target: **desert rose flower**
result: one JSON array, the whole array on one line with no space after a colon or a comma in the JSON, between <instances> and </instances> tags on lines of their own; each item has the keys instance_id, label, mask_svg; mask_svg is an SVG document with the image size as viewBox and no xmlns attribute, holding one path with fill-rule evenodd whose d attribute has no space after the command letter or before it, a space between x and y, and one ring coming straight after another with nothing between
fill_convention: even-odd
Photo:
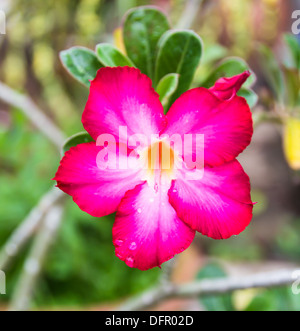
<instances>
[{"instance_id":1,"label":"desert rose flower","mask_svg":"<svg viewBox=\"0 0 300 331\"><path fill-rule=\"evenodd\" d=\"M191 89L178 98L166 115L150 79L135 68L124 67L110 68L106 67L99 70L95 79L91 82L90 93L82 118L82 123L95 142L80 144L66 152L54 179L61 190L70 195L81 209L93 216L100 217L116 212L116 217L112 232L116 255L129 266L144 270L158 266L188 248L194 238L196 231L215 239L226 239L243 231L251 222L253 205L251 200L249 179L236 158L250 143L253 132L251 112L244 98L237 96L237 92L251 73L246 72L231 78L221 78L211 89L199 88ZM174 145L169 144L163 137L174 136L183 141L187 134L204 136L201 147L191 141L184 152ZM198 152L203 152L204 159L192 169L188 164ZM170 154L169 166L163 166L162 155ZM114 138L114 143L106 146L103 142L107 136ZM101 167L101 162L106 162L106 167ZM157 155L153 160L149 155ZM147 139L136 139L140 136ZM151 138L156 135L156 141Z\"/></svg>"}]
</instances>

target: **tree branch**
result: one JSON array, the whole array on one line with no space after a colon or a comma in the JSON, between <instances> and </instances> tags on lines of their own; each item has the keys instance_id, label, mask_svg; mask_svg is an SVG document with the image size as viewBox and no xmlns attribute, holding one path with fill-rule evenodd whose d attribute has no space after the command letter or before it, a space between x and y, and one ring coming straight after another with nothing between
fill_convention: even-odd
<instances>
[{"instance_id":1,"label":"tree branch","mask_svg":"<svg viewBox=\"0 0 300 331\"><path fill-rule=\"evenodd\" d=\"M172 280L172 276L177 263L177 256L175 256L175 257L165 263L164 264L162 267L162 274L159 281L161 286L168 286L168 284L170 284Z\"/></svg>"},{"instance_id":2,"label":"tree branch","mask_svg":"<svg viewBox=\"0 0 300 331\"><path fill-rule=\"evenodd\" d=\"M45 216L44 220L34 242L33 246L29 255L25 262L23 270L15 290L9 309L11 311L25 311L29 309L31 304L33 294L34 294L35 285L38 279L50 248L56 236L62 220L64 209L64 204L65 198L56 203Z\"/></svg>"},{"instance_id":3,"label":"tree branch","mask_svg":"<svg viewBox=\"0 0 300 331\"><path fill-rule=\"evenodd\" d=\"M4 102L23 111L23 112L34 125L60 150L61 147L65 141L65 137L61 130L46 116L30 98L15 91L9 87L4 84L0 82L0 99Z\"/></svg>"},{"instance_id":4,"label":"tree branch","mask_svg":"<svg viewBox=\"0 0 300 331\"><path fill-rule=\"evenodd\" d=\"M176 25L176 29L190 29L192 26L196 18L203 0L188 0L184 11L181 17Z\"/></svg>"},{"instance_id":5,"label":"tree branch","mask_svg":"<svg viewBox=\"0 0 300 331\"><path fill-rule=\"evenodd\" d=\"M64 198L64 193L57 188L53 188L47 193L43 196L36 207L32 209L28 215L20 225L13 233L4 246L0 254L0 270L6 270L13 259L17 255L32 236L39 226L45 215L54 204L60 200Z\"/></svg>"},{"instance_id":6,"label":"tree branch","mask_svg":"<svg viewBox=\"0 0 300 331\"><path fill-rule=\"evenodd\" d=\"M255 288L265 288L276 287L291 284L297 279L294 276L296 270L279 270L279 271L250 275L242 277L231 277L222 279L204 280L181 285L169 284L166 286L160 286L160 285L153 289L148 291L137 297L129 300L122 305L119 310L129 311L142 310L150 308L164 300L171 298L183 298L200 297L212 295L218 295L244 289Z\"/></svg>"},{"instance_id":7,"label":"tree branch","mask_svg":"<svg viewBox=\"0 0 300 331\"><path fill-rule=\"evenodd\" d=\"M255 128L259 125L266 122L271 123L279 124L283 124L283 120L280 116L275 113L263 111L257 111L252 114L253 119L253 125Z\"/></svg>"}]
</instances>

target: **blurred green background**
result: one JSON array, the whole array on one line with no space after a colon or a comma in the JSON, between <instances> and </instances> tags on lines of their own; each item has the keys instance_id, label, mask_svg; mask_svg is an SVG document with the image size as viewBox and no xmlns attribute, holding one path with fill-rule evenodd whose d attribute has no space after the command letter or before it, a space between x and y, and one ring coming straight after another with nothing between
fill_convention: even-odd
<instances>
[{"instance_id":1,"label":"blurred green background","mask_svg":"<svg viewBox=\"0 0 300 331\"><path fill-rule=\"evenodd\" d=\"M216 0L202 1L193 16L187 9L191 1L175 0L26 0L1 0L0 8L6 11L7 28L6 35L0 35L0 81L18 91L31 97L68 137L82 130L81 117L89 91L70 77L60 63L59 52L76 45L84 46L92 49L100 42L114 43L115 30L121 26L122 18L128 9L142 5L156 5L166 13L173 27L192 28L202 37L205 46L202 61L194 81L195 87L206 80L215 64L229 56L238 56L247 61L258 78L253 88L259 97L259 102L253 110L254 114L266 113L286 119L293 115L296 119L300 118L299 106L283 103L265 70L266 60L260 52L261 45L270 49L278 61L274 65L276 71L290 60L282 35L291 32L291 12L300 8L298 0ZM281 267L297 265L300 260L300 187L299 170L294 161L288 159L286 149L296 149L295 135L300 131L298 125L291 134L292 139L284 145L284 132L287 128L286 122L277 124L266 122L257 126L252 145L240 159L251 179L253 188L253 200L258 202L255 208L255 217L250 227L240 236L219 243L199 235L186 255L190 265L184 266L194 271L194 263L201 269L209 257L244 270L275 265ZM82 212L69 198L61 228L48 256L41 277L34 290L34 308L89 309L94 306L103 309L114 305L130 295L138 293L156 283L161 272L159 268L145 272L130 269L114 255L111 232L114 216L96 219ZM56 149L28 120L24 114L0 101L0 248L39 200L54 185L51 181L59 164L60 156ZM300 297L292 296L288 289L255 292L242 296L244 304L237 305L242 300L232 297L234 309L265 310L299 310ZM7 272L7 294L0 297L1 308L6 309L11 298L23 268L24 261L31 246L31 241ZM214 310L214 303L202 303L200 307ZM192 280L197 271L185 277L178 276L179 280ZM295 79L292 88L299 94L299 80ZM188 258L189 253L197 258L197 263ZM231 310L227 302L223 309ZM182 265L179 260L179 275ZM221 306L218 300L215 305Z\"/></svg>"}]
</instances>

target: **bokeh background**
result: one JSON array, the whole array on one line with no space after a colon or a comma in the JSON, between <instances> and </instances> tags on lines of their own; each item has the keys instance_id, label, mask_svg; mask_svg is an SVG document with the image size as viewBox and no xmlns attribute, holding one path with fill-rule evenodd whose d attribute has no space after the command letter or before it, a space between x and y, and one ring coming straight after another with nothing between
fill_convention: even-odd
<instances>
[{"instance_id":1,"label":"bokeh background","mask_svg":"<svg viewBox=\"0 0 300 331\"><path fill-rule=\"evenodd\" d=\"M297 266L300 261L300 191L299 162L293 158L300 126L294 123L287 143L285 135L288 126L281 118L300 118L299 108L281 101L265 70L267 61L260 51L262 45L268 48L278 61L274 65L277 71L282 64L289 68L289 58L283 34L291 33L291 11L300 8L300 0L208 0L204 1L158 0L149 1L137 0L1 0L0 6L6 13L6 35L0 35L0 81L15 90L30 97L68 137L82 130L81 117L89 91L73 79L64 69L59 58L59 52L72 46L79 45L93 49L100 42L115 42L116 36L115 30L122 25L122 16L132 7L151 4L160 7L168 16L173 27L193 29L202 37L205 47L205 53L195 79L195 84L207 77L213 64L228 56L242 57L256 74L257 80L253 88L260 98L253 110L258 119L252 144L239 159L251 179L253 200L259 202L255 207L255 216L249 228L239 236L225 241L215 241L198 235L190 248L179 257L172 277L175 282L187 282L206 275L212 277L222 269L227 274L241 275L253 272ZM111 233L114 216L96 219L84 213L68 198L62 222L45 260L41 275L32 285L32 309L113 309L126 298L156 284L162 272L159 268L145 272L131 269L114 256ZM0 101L0 249L40 199L53 185L52 179L56 171L60 158L57 148L34 127L22 111ZM294 296L288 288L273 290L253 290L238 292L227 298L214 298L210 300L172 300L161 304L155 309L300 310L300 296ZM34 242L35 234L5 271L7 280L7 295L0 295L0 309L8 309L11 300L22 294L22 283L25 262ZM299 70L292 87L299 94Z\"/></svg>"}]
</instances>

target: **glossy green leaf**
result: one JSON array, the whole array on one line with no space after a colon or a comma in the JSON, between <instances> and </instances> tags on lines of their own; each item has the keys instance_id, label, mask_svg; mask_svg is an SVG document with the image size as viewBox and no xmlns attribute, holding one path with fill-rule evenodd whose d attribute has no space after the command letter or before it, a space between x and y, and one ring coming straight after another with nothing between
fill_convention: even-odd
<instances>
[{"instance_id":1,"label":"glossy green leaf","mask_svg":"<svg viewBox=\"0 0 300 331\"><path fill-rule=\"evenodd\" d=\"M160 97L160 100L163 106L164 106L165 112L166 113L168 109L167 108L169 101L170 98L176 90L178 86L179 80L179 75L177 74L172 73L165 76L161 79L157 86L156 90Z\"/></svg>"},{"instance_id":2,"label":"glossy green leaf","mask_svg":"<svg viewBox=\"0 0 300 331\"><path fill-rule=\"evenodd\" d=\"M300 69L300 44L296 37L292 35L288 34L287 33L284 37L286 44L287 44L290 51L293 63L293 67L298 69L299 71Z\"/></svg>"},{"instance_id":3,"label":"glossy green leaf","mask_svg":"<svg viewBox=\"0 0 300 331\"><path fill-rule=\"evenodd\" d=\"M102 67L102 66L97 57L95 53L89 49L81 47L73 47L60 53L60 57L62 62L64 66L71 75L76 79L83 84L88 87L90 86L90 80L93 80L96 76L98 69Z\"/></svg>"},{"instance_id":4,"label":"glossy green leaf","mask_svg":"<svg viewBox=\"0 0 300 331\"><path fill-rule=\"evenodd\" d=\"M202 86L208 88L212 87L218 79L222 78L223 77L231 77L240 74L245 71L250 69L248 65L243 59L236 57L229 57L222 61L212 72ZM252 72L251 71L251 75L244 84L245 87L250 87L254 84L256 80L256 75Z\"/></svg>"},{"instance_id":5,"label":"glossy green leaf","mask_svg":"<svg viewBox=\"0 0 300 331\"><path fill-rule=\"evenodd\" d=\"M128 66L132 67L134 66L131 60L120 52L116 47L110 44L104 43L96 45L96 54L100 62L105 66L111 67L122 66Z\"/></svg>"},{"instance_id":6,"label":"glossy green leaf","mask_svg":"<svg viewBox=\"0 0 300 331\"><path fill-rule=\"evenodd\" d=\"M232 294L224 294L226 295L212 296L200 298L201 304L209 311L234 311L235 309L233 303ZM219 264L215 263L209 263L205 267L201 269L197 276L197 280L216 279L226 278L226 274L223 269Z\"/></svg>"},{"instance_id":7,"label":"glossy green leaf","mask_svg":"<svg viewBox=\"0 0 300 331\"><path fill-rule=\"evenodd\" d=\"M259 48L260 53L261 57L261 61L262 65L261 66L266 78L268 81L278 101L283 102L284 100L285 89L284 86L284 79L283 74L277 61L271 49L266 46L261 44Z\"/></svg>"},{"instance_id":8,"label":"glossy green leaf","mask_svg":"<svg viewBox=\"0 0 300 331\"><path fill-rule=\"evenodd\" d=\"M64 153L70 149L70 148L78 145L84 143L86 143L94 141L90 135L86 132L81 132L74 135L67 139L62 148L62 154L66 154Z\"/></svg>"},{"instance_id":9,"label":"glossy green leaf","mask_svg":"<svg viewBox=\"0 0 300 331\"><path fill-rule=\"evenodd\" d=\"M157 44L162 35L170 28L167 18L162 12L155 8L146 6L135 8L129 11L125 19L123 30L124 41L127 53L130 59L132 60L136 67L153 79L157 45Z\"/></svg>"},{"instance_id":10,"label":"glossy green leaf","mask_svg":"<svg viewBox=\"0 0 300 331\"><path fill-rule=\"evenodd\" d=\"M172 30L165 33L162 37L159 43L158 53L156 67L155 82L158 83L161 78L171 73L176 73L180 75L178 87L176 91L173 95L170 101L171 103L183 93L190 88L195 72L199 64L202 54L202 42L199 36L192 31L186 30Z\"/></svg>"},{"instance_id":11,"label":"glossy green leaf","mask_svg":"<svg viewBox=\"0 0 300 331\"><path fill-rule=\"evenodd\" d=\"M258 96L253 90L246 88L241 88L237 94L242 97L244 97L247 101L248 104L250 108L252 108L257 104L258 100Z\"/></svg>"}]
</instances>

